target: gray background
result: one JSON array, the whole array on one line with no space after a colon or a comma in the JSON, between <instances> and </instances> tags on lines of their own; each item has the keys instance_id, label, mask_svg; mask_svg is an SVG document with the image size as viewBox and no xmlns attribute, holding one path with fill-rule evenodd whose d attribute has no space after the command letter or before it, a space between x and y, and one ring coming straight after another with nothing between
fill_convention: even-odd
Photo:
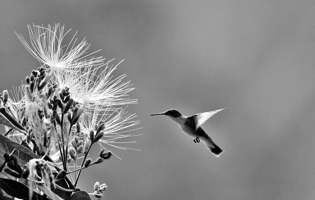
<instances>
[{"instance_id":1,"label":"gray background","mask_svg":"<svg viewBox=\"0 0 315 200\"><path fill-rule=\"evenodd\" d=\"M127 73L137 89L133 96L139 98L139 104L129 108L138 113L143 127L136 147L141 148L141 152L122 152L123 161L113 159L84 174L80 187L90 191L95 180L105 181L111 186L104 199L152 200L173 199L189 200L193 199L234 200L281 200L314 199L315 195L314 125L315 79L315 2L304 0L199 0L191 1L169 0L49 0L2 0L0 4L0 89L8 88L19 83L38 63L27 53L14 35L14 31L26 34L26 25L31 23L42 24L60 22L80 32L79 36L86 36L94 49L103 49L102 53L105 57L127 58L120 68L121 73ZM203 126L225 150L221 158L217 159L209 154L208 150L201 145L195 145L191 138L184 136L172 122L163 118L150 118L148 113L165 110L172 107L177 108L188 114L224 107L228 108Z\"/></svg>"}]
</instances>

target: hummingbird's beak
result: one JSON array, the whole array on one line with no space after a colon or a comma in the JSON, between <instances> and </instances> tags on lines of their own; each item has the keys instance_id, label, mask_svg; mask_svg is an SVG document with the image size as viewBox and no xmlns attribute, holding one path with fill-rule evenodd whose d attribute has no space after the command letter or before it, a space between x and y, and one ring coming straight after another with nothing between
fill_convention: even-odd
<instances>
[{"instance_id":1,"label":"hummingbird's beak","mask_svg":"<svg viewBox=\"0 0 315 200\"><path fill-rule=\"evenodd\" d=\"M155 114L150 114L150 116L165 115L165 113L157 113Z\"/></svg>"}]
</instances>

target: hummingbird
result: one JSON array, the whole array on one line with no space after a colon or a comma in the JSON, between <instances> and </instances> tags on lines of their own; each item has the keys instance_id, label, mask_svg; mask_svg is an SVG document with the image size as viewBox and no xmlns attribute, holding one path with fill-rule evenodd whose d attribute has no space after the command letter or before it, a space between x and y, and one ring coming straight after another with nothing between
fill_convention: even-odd
<instances>
[{"instance_id":1,"label":"hummingbird","mask_svg":"<svg viewBox=\"0 0 315 200\"><path fill-rule=\"evenodd\" d=\"M175 110L169 110L163 113L151 114L151 116L155 116L162 115L167 116L177 123L182 129L185 133L194 137L194 143L199 143L201 138L201 140L203 140L211 152L217 157L219 157L223 151L219 146L215 144L213 140L210 137L203 129L201 125L205 123L205 122L216 114L220 112L225 109L221 108L223 109L219 109L211 111L200 113L195 114L191 116L186 116L182 115L179 111Z\"/></svg>"}]
</instances>

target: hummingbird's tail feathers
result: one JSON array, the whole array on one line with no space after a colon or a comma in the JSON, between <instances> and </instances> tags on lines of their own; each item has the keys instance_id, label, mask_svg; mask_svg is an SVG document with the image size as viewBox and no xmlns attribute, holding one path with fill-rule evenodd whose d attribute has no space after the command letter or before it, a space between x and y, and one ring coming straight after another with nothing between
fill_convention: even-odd
<instances>
[{"instance_id":1,"label":"hummingbird's tail feathers","mask_svg":"<svg viewBox=\"0 0 315 200\"><path fill-rule=\"evenodd\" d=\"M208 142L207 140L207 145L209 149L216 157L220 157L221 153L222 155L223 150L217 145L209 138Z\"/></svg>"},{"instance_id":2,"label":"hummingbird's tail feathers","mask_svg":"<svg viewBox=\"0 0 315 200\"><path fill-rule=\"evenodd\" d=\"M220 157L220 155L221 155L223 151L219 146L215 145L216 146L208 146L210 150L216 157Z\"/></svg>"}]
</instances>

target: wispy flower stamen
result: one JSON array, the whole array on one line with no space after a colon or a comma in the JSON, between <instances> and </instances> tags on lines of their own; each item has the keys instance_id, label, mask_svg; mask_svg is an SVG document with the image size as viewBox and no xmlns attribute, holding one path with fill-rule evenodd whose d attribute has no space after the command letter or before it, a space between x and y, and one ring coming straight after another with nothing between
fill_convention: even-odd
<instances>
[{"instance_id":1,"label":"wispy flower stamen","mask_svg":"<svg viewBox=\"0 0 315 200\"><path fill-rule=\"evenodd\" d=\"M82 69L78 72L59 72L54 75L56 81L60 88L67 87L72 95L72 98L79 103L83 105L88 109L98 106L98 109L103 109L100 107L107 107L120 106L137 103L136 99L129 98L129 93L136 89L132 86L130 81L123 81L126 77L125 74L115 77L114 74L117 69L118 65L123 62L123 60L115 64L111 64L115 59L111 59L102 66L98 66L93 68L86 68Z\"/></svg>"},{"instance_id":2,"label":"wispy flower stamen","mask_svg":"<svg viewBox=\"0 0 315 200\"><path fill-rule=\"evenodd\" d=\"M105 59L101 56L94 57L100 50L89 52L90 44L83 38L79 43L78 40L77 33L75 33L70 37L71 29L65 31L65 27L58 24L53 25L55 26L48 25L47 27L35 25L28 25L29 39L29 43L21 34L16 34L18 38L30 54L39 61L43 64L48 66L54 71L58 70L71 69L94 66L102 64ZM65 43L69 40L68 44Z\"/></svg>"}]
</instances>

